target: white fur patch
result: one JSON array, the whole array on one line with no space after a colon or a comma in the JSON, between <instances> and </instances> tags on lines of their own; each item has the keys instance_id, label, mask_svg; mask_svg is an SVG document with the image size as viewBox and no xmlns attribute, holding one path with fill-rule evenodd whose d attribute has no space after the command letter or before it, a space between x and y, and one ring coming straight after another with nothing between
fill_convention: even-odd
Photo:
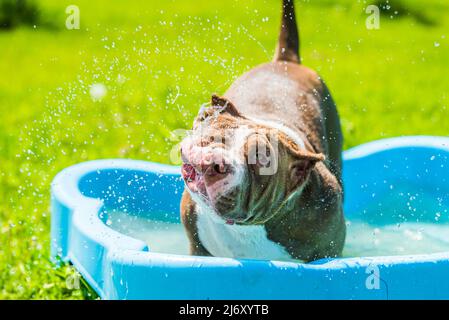
<instances>
[{"instance_id":1,"label":"white fur patch","mask_svg":"<svg viewBox=\"0 0 449 320\"><path fill-rule=\"evenodd\" d=\"M272 241L267 238L267 233L264 226L252 226L230 225L218 216L210 209L199 201L195 201L197 204L197 227L200 240L204 247L214 256L220 257L241 258L257 259L278 260L291 260L292 258L282 246Z\"/></svg>"},{"instance_id":2,"label":"white fur patch","mask_svg":"<svg viewBox=\"0 0 449 320\"><path fill-rule=\"evenodd\" d=\"M282 123L280 122L271 121L258 119L250 117L247 118L257 123L277 130L283 133L288 137L293 140L298 147L304 149L305 151L305 144L302 138L293 130Z\"/></svg>"}]
</instances>

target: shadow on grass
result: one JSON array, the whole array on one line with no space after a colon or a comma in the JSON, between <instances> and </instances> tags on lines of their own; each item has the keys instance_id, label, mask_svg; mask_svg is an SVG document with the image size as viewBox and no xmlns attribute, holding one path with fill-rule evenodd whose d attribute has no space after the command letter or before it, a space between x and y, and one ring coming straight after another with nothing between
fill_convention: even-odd
<instances>
[{"instance_id":1,"label":"shadow on grass","mask_svg":"<svg viewBox=\"0 0 449 320\"><path fill-rule=\"evenodd\" d=\"M21 26L26 26L36 28L36 27L54 30L57 30L58 28L55 22L57 20L55 15L46 12L45 15L34 0L0 0L0 31L11 30Z\"/></svg>"}]
</instances>

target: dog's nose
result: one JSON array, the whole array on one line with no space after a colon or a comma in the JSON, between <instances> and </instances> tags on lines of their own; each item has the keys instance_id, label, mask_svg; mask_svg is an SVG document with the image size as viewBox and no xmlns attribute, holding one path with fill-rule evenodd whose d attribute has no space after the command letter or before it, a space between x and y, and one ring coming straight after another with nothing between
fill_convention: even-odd
<instances>
[{"instance_id":1,"label":"dog's nose","mask_svg":"<svg viewBox=\"0 0 449 320\"><path fill-rule=\"evenodd\" d=\"M204 175L210 176L221 175L226 175L230 173L231 171L231 167L230 165L225 163L224 158L211 157L207 157L209 158L204 159L194 166L197 171L198 172Z\"/></svg>"},{"instance_id":2,"label":"dog's nose","mask_svg":"<svg viewBox=\"0 0 449 320\"><path fill-rule=\"evenodd\" d=\"M200 177L202 176L212 178L206 180L218 180L227 176L233 172L232 167L224 149L220 148L203 147L192 144L187 142L182 145L181 154L182 160L185 166L186 176L192 176L191 171L186 169L188 167L195 171Z\"/></svg>"}]
</instances>

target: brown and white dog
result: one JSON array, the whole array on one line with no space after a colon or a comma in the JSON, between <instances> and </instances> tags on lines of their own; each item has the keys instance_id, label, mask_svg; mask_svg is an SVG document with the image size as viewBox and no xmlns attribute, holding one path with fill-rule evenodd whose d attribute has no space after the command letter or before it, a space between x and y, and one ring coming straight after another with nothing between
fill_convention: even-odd
<instances>
[{"instance_id":1,"label":"brown and white dog","mask_svg":"<svg viewBox=\"0 0 449 320\"><path fill-rule=\"evenodd\" d=\"M189 238L191 254L241 258L274 259L280 260L297 259L308 261L341 255L346 231L342 207L341 160L342 136L337 109L326 86L316 72L300 64L299 43L293 0L284 0L280 37L274 61L255 68L236 80L223 97L213 96L210 107L202 108L194 123L192 132L181 142L182 172L186 185L181 204L181 217Z\"/></svg>"}]
</instances>

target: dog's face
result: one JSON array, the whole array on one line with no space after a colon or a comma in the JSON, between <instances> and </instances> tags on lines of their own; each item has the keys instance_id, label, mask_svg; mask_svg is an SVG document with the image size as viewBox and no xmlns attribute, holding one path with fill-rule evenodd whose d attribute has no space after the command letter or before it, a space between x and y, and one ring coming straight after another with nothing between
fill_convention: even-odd
<instances>
[{"instance_id":1,"label":"dog's face","mask_svg":"<svg viewBox=\"0 0 449 320\"><path fill-rule=\"evenodd\" d=\"M261 125L242 116L231 102L213 95L211 107L201 110L194 124L193 131L181 142L182 175L193 199L209 207L220 217L228 221L234 221L240 224L259 224L268 220L287 198L299 197L311 171L317 162L324 159L323 155L307 151L304 147L300 146L284 133L268 126Z\"/></svg>"}]
</instances>

